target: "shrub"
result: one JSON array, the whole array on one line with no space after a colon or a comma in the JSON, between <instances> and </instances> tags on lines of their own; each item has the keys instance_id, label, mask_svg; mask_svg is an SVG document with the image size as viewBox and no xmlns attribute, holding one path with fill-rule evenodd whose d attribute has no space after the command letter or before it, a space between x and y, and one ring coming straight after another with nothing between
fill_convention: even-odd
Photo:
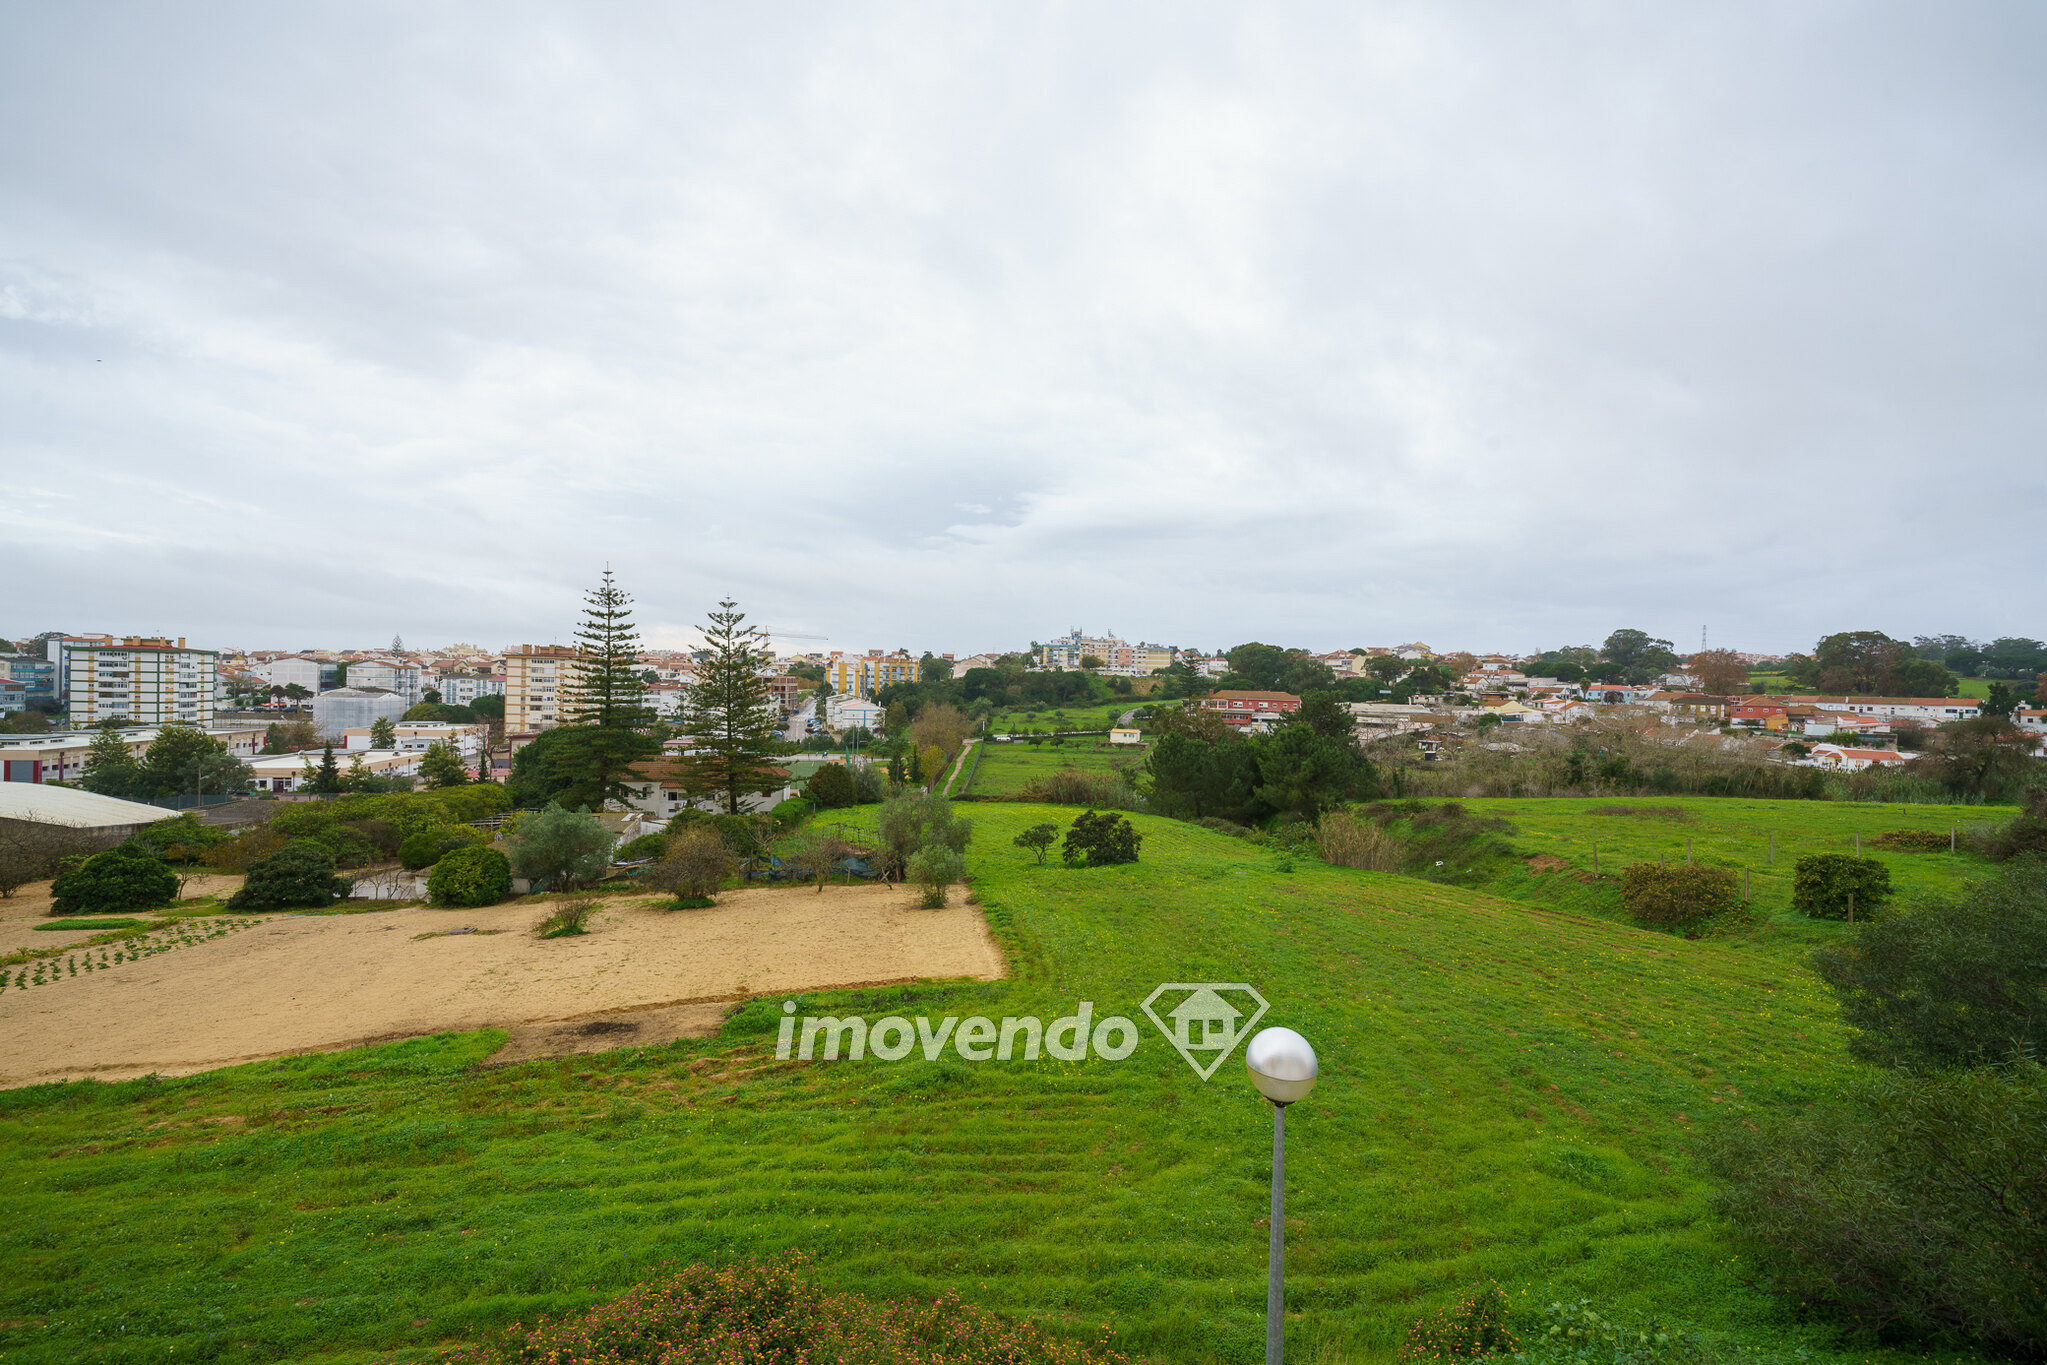
<instances>
[{"instance_id":1,"label":"shrub","mask_svg":"<svg viewBox=\"0 0 2047 1365\"><path fill-rule=\"evenodd\" d=\"M1947 832L1919 829L1901 829L1884 832L1873 837L1868 842L1870 847L1894 851L1935 852L1945 852L1950 850L1951 836Z\"/></svg>"},{"instance_id":2,"label":"shrub","mask_svg":"<svg viewBox=\"0 0 2047 1365\"><path fill-rule=\"evenodd\" d=\"M2003 861L2030 853L2047 855L2047 791L2036 790L2028 794L2024 811L1985 838L1973 840L1985 855L1996 861Z\"/></svg>"},{"instance_id":3,"label":"shrub","mask_svg":"<svg viewBox=\"0 0 2047 1365\"><path fill-rule=\"evenodd\" d=\"M534 933L544 939L587 934L586 925L592 914L603 907L603 903L577 898L559 903L553 912L535 926Z\"/></svg>"},{"instance_id":4,"label":"shrub","mask_svg":"<svg viewBox=\"0 0 2047 1365\"><path fill-rule=\"evenodd\" d=\"M850 806L856 803L858 796L855 780L843 764L827 763L812 775L805 787L805 795L821 809L828 809Z\"/></svg>"},{"instance_id":5,"label":"shrub","mask_svg":"<svg viewBox=\"0 0 2047 1365\"><path fill-rule=\"evenodd\" d=\"M131 841L168 863L188 864L202 861L208 851L234 837L228 830L203 824L195 814L188 812L173 819L160 821L144 827L131 836Z\"/></svg>"},{"instance_id":6,"label":"shrub","mask_svg":"<svg viewBox=\"0 0 2047 1365\"><path fill-rule=\"evenodd\" d=\"M1924 1070L2002 1062L2047 1051L2047 867L2047 862L2027 858L1951 899L1936 900L1859 925L1854 940L1822 950L1814 959L1815 970L1841 1000L1844 1020L1853 1030L1848 1047L1855 1056L1880 1064Z\"/></svg>"},{"instance_id":7,"label":"shrub","mask_svg":"<svg viewBox=\"0 0 2047 1365\"><path fill-rule=\"evenodd\" d=\"M290 842L288 837L274 828L258 827L243 830L227 841L208 850L203 860L206 866L218 872L237 875L244 874L253 863L276 852Z\"/></svg>"},{"instance_id":8,"label":"shrub","mask_svg":"<svg viewBox=\"0 0 2047 1365\"><path fill-rule=\"evenodd\" d=\"M882 849L880 870L884 876L898 877L905 876L911 856L930 844L941 844L961 854L971 840L972 820L956 816L950 802L936 795L907 792L883 803L877 819L877 833Z\"/></svg>"},{"instance_id":9,"label":"shrub","mask_svg":"<svg viewBox=\"0 0 2047 1365\"><path fill-rule=\"evenodd\" d=\"M1058 828L1054 823L1044 822L1032 826L1017 835L1013 840L1014 846L1035 851L1039 865L1044 863L1046 852L1058 839Z\"/></svg>"},{"instance_id":10,"label":"shrub","mask_svg":"<svg viewBox=\"0 0 2047 1365\"><path fill-rule=\"evenodd\" d=\"M643 875L645 884L655 889L670 892L681 901L707 904L734 868L733 855L715 828L699 825L675 836L669 841L666 855Z\"/></svg>"},{"instance_id":11,"label":"shrub","mask_svg":"<svg viewBox=\"0 0 2047 1365\"><path fill-rule=\"evenodd\" d=\"M1221 817L1207 816L1192 822L1201 828L1239 838L1247 837L1250 832L1248 827Z\"/></svg>"},{"instance_id":12,"label":"shrub","mask_svg":"<svg viewBox=\"0 0 2047 1365\"><path fill-rule=\"evenodd\" d=\"M1509 1304L1505 1293L1496 1284L1466 1291L1455 1304L1419 1319L1409 1327L1399 1353L1401 1362L1443 1362L1472 1360L1513 1352L1518 1341L1508 1327Z\"/></svg>"},{"instance_id":13,"label":"shrub","mask_svg":"<svg viewBox=\"0 0 2047 1365\"><path fill-rule=\"evenodd\" d=\"M1070 866L1084 865L1093 867L1136 862L1142 838L1126 817L1110 812L1096 812L1091 810L1076 818L1066 834L1062 851L1063 860Z\"/></svg>"},{"instance_id":14,"label":"shrub","mask_svg":"<svg viewBox=\"0 0 2047 1365\"><path fill-rule=\"evenodd\" d=\"M613 856L614 862L638 862L663 857L667 848L667 838L658 834L648 834L640 836L621 845Z\"/></svg>"},{"instance_id":15,"label":"shrub","mask_svg":"<svg viewBox=\"0 0 2047 1365\"><path fill-rule=\"evenodd\" d=\"M941 908L947 904L949 886L964 874L966 864L963 855L942 844L933 843L925 846L907 860L907 876L922 888L921 908Z\"/></svg>"},{"instance_id":16,"label":"shrub","mask_svg":"<svg viewBox=\"0 0 2047 1365\"><path fill-rule=\"evenodd\" d=\"M448 849L444 847L438 831L421 831L407 836L398 847L397 856L401 866L410 871L417 871L434 865Z\"/></svg>"},{"instance_id":17,"label":"shrub","mask_svg":"<svg viewBox=\"0 0 2047 1365\"><path fill-rule=\"evenodd\" d=\"M88 856L53 881L50 913L55 916L133 911L173 904L178 890L178 877L156 856L131 844Z\"/></svg>"},{"instance_id":18,"label":"shrub","mask_svg":"<svg viewBox=\"0 0 2047 1365\"><path fill-rule=\"evenodd\" d=\"M1045 804L1081 805L1093 808L1136 809L1141 805L1140 799L1121 774L1089 773L1066 767L1046 777L1035 779L1024 787L1014 799Z\"/></svg>"},{"instance_id":19,"label":"shrub","mask_svg":"<svg viewBox=\"0 0 2047 1365\"><path fill-rule=\"evenodd\" d=\"M1323 814L1315 825L1315 840L1318 853L1329 865L1397 873L1404 866L1405 850L1400 840L1378 824L1349 811L1333 810ZM1248 832L1239 827L1230 826L1241 835ZM1216 821L1226 827L1228 821Z\"/></svg>"},{"instance_id":20,"label":"shrub","mask_svg":"<svg viewBox=\"0 0 2047 1365\"><path fill-rule=\"evenodd\" d=\"M776 1262L744 1261L719 1267L697 1264L670 1273L579 1314L513 1326L492 1342L456 1349L444 1365L509 1365L533 1361L659 1361L667 1365L719 1365L733 1361L887 1361L894 1365L1123 1365L1124 1356L1050 1336L1033 1325L1012 1322L963 1301L952 1291L933 1301L875 1300L855 1293L829 1293L811 1279L807 1260L798 1253Z\"/></svg>"},{"instance_id":21,"label":"shrub","mask_svg":"<svg viewBox=\"0 0 2047 1365\"><path fill-rule=\"evenodd\" d=\"M510 842L509 862L517 875L536 883L584 882L599 879L609 867L613 838L593 817L567 811L558 804L550 804L547 808L521 820Z\"/></svg>"},{"instance_id":22,"label":"shrub","mask_svg":"<svg viewBox=\"0 0 2047 1365\"><path fill-rule=\"evenodd\" d=\"M309 840L293 840L277 852L252 863L243 886L226 902L230 908L244 910L267 910L289 908L323 908L348 894L349 883L335 874L335 861L322 844Z\"/></svg>"},{"instance_id":23,"label":"shrub","mask_svg":"<svg viewBox=\"0 0 2047 1365\"><path fill-rule=\"evenodd\" d=\"M767 852L768 842L760 821L754 816L719 813L708 817L708 825L716 831L734 857L742 860L760 857Z\"/></svg>"},{"instance_id":24,"label":"shrub","mask_svg":"<svg viewBox=\"0 0 2047 1365\"><path fill-rule=\"evenodd\" d=\"M1672 1330L1654 1321L1622 1322L1595 1312L1585 1300L1570 1303L1551 1302L1543 1312L1531 1337L1508 1358L1518 1365L1705 1365L1715 1357L1695 1333Z\"/></svg>"},{"instance_id":25,"label":"shrub","mask_svg":"<svg viewBox=\"0 0 2047 1365\"><path fill-rule=\"evenodd\" d=\"M1786 1295L1839 1315L1858 1327L1953 1341L1961 1338L2010 1354L2037 1356L2047 1331L2047 1209L2047 1074L2024 1060L2009 1067L1924 1076L1890 1073L1858 1084L1843 1100L1792 1114L1768 1113L1715 1129L1703 1151L1709 1169L1730 1183L1718 1200L1758 1260Z\"/></svg>"},{"instance_id":26,"label":"shrub","mask_svg":"<svg viewBox=\"0 0 2047 1365\"><path fill-rule=\"evenodd\" d=\"M1620 894L1624 906L1639 923L1659 928L1686 930L1740 907L1738 882L1730 869L1700 864L1664 866L1643 862L1630 865L1624 870Z\"/></svg>"},{"instance_id":27,"label":"shrub","mask_svg":"<svg viewBox=\"0 0 2047 1365\"><path fill-rule=\"evenodd\" d=\"M445 853L434 865L428 879L429 898L436 906L473 907L495 904L510 895L512 887L511 867L505 855L494 847L472 846Z\"/></svg>"},{"instance_id":28,"label":"shrub","mask_svg":"<svg viewBox=\"0 0 2047 1365\"><path fill-rule=\"evenodd\" d=\"M1819 854L1798 858L1794 869L1793 906L1811 917L1841 919L1847 918L1851 902L1859 914L1872 914L1893 893L1887 868L1879 861L1840 854Z\"/></svg>"}]
</instances>

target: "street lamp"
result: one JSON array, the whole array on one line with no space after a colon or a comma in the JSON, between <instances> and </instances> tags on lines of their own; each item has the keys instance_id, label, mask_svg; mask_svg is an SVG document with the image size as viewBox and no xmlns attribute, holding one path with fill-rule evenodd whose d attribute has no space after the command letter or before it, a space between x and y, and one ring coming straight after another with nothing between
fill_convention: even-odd
<instances>
[{"instance_id":1,"label":"street lamp","mask_svg":"<svg viewBox=\"0 0 2047 1365\"><path fill-rule=\"evenodd\" d=\"M1252 1083L1274 1106L1274 1126L1268 1278L1266 1365L1279 1365L1282 1359L1284 1224L1284 1114L1286 1106L1305 1098L1315 1084L1319 1066L1313 1048L1301 1034L1283 1027L1270 1027L1254 1035L1246 1050L1246 1064Z\"/></svg>"}]
</instances>

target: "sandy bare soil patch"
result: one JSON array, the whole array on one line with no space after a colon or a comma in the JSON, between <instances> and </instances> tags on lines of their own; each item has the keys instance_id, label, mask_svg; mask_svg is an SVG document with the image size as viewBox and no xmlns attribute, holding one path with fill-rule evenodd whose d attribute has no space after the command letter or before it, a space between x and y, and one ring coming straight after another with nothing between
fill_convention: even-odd
<instances>
[{"instance_id":1,"label":"sandy bare soil patch","mask_svg":"<svg viewBox=\"0 0 2047 1365\"><path fill-rule=\"evenodd\" d=\"M662 911L652 897L611 899L584 936L540 941L529 932L551 909L545 902L458 911L413 908L342 915L282 916L214 941L0 997L0 1087L60 1079L184 1074L240 1062L452 1030L511 1028L521 1056L588 1050L712 1031L723 1008L632 1021L630 1012L713 1005L759 994L935 977L998 978L1005 964L977 909L958 903L936 912L916 908L913 888L859 887L760 889L725 893L710 910ZM635 1030L553 1028L587 1021L632 1022Z\"/></svg>"},{"instance_id":2,"label":"sandy bare soil patch","mask_svg":"<svg viewBox=\"0 0 2047 1365\"><path fill-rule=\"evenodd\" d=\"M50 917L51 883L43 880L20 887L13 897L0 899L0 955L27 949L44 949L82 942L96 931L39 931L34 927ZM223 900L239 888L244 880L240 875L208 874L189 876L180 899L189 900L217 892ZM100 918L149 918L152 912L143 911L127 916L104 916Z\"/></svg>"}]
</instances>

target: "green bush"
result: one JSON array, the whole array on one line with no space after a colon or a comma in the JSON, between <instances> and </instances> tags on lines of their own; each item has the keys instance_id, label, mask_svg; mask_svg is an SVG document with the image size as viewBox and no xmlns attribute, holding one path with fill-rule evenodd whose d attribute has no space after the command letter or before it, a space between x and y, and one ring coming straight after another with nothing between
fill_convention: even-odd
<instances>
[{"instance_id":1,"label":"green bush","mask_svg":"<svg viewBox=\"0 0 2047 1365\"><path fill-rule=\"evenodd\" d=\"M483 831L467 826L422 830L406 836L398 847L396 855L402 866L411 871L417 871L432 866L447 854L461 848L486 845L490 838Z\"/></svg>"},{"instance_id":2,"label":"green bush","mask_svg":"<svg viewBox=\"0 0 2047 1365\"><path fill-rule=\"evenodd\" d=\"M668 841L664 835L648 834L639 836L621 845L613 856L615 862L626 863L660 858L665 854Z\"/></svg>"},{"instance_id":3,"label":"green bush","mask_svg":"<svg viewBox=\"0 0 2047 1365\"><path fill-rule=\"evenodd\" d=\"M1059 838L1057 826L1049 821L1033 825L1015 837L1012 842L1015 846L1036 852L1038 864L1043 864L1047 851Z\"/></svg>"},{"instance_id":4,"label":"green bush","mask_svg":"<svg viewBox=\"0 0 2047 1365\"><path fill-rule=\"evenodd\" d=\"M908 859L906 869L909 879L919 885L922 891L920 906L933 909L946 906L949 887L965 873L965 857L943 844L930 844L920 849Z\"/></svg>"},{"instance_id":5,"label":"green bush","mask_svg":"<svg viewBox=\"0 0 2047 1365\"><path fill-rule=\"evenodd\" d=\"M933 1300L874 1300L858 1294L830 1291L813 1281L806 1258L796 1254L780 1261L688 1266L578 1314L512 1326L484 1344L456 1348L445 1365L503 1365L544 1360L661 1362L665 1365L716 1365L736 1361L774 1362L797 1361L888 1362L892 1365L1124 1365L1124 1355L1051 1335L1032 1324L1013 1322L963 1301L953 1291Z\"/></svg>"},{"instance_id":6,"label":"green bush","mask_svg":"<svg viewBox=\"0 0 2047 1365\"><path fill-rule=\"evenodd\" d=\"M544 939L587 934L586 925L590 917L603 906L603 902L595 902L578 898L565 901L557 905L554 911L535 926L534 933Z\"/></svg>"},{"instance_id":7,"label":"green bush","mask_svg":"<svg viewBox=\"0 0 2047 1365\"><path fill-rule=\"evenodd\" d=\"M428 879L429 899L436 905L455 907L474 907L495 904L510 895L512 887L511 867L505 855L493 847L473 846L455 850L444 855L435 863Z\"/></svg>"},{"instance_id":8,"label":"green bush","mask_svg":"<svg viewBox=\"0 0 2047 1365\"><path fill-rule=\"evenodd\" d=\"M2037 789L2027 795L2025 811L1984 839L1973 840L1985 855L1998 862L2030 854L2047 855L2047 791Z\"/></svg>"},{"instance_id":9,"label":"green bush","mask_svg":"<svg viewBox=\"0 0 2047 1365\"><path fill-rule=\"evenodd\" d=\"M1098 812L1090 810L1075 818L1064 839L1062 857L1068 865L1093 867L1136 862L1142 838L1126 817L1112 812Z\"/></svg>"},{"instance_id":10,"label":"green bush","mask_svg":"<svg viewBox=\"0 0 2047 1365\"><path fill-rule=\"evenodd\" d=\"M839 808L854 805L858 799L858 791L853 777L842 764L826 763L814 773L805 786L805 795L821 809Z\"/></svg>"},{"instance_id":11,"label":"green bush","mask_svg":"<svg viewBox=\"0 0 2047 1365\"><path fill-rule=\"evenodd\" d=\"M229 908L245 910L268 910L290 908L323 908L348 895L349 883L335 874L335 861L323 844L310 840L294 840L282 849L251 864L244 885L228 901Z\"/></svg>"},{"instance_id":12,"label":"green bush","mask_svg":"<svg viewBox=\"0 0 2047 1365\"><path fill-rule=\"evenodd\" d=\"M1948 832L1922 829L1898 829L1878 834L1867 841L1870 847L1892 851L1945 852L1950 850L1951 836Z\"/></svg>"},{"instance_id":13,"label":"green bush","mask_svg":"<svg viewBox=\"0 0 2047 1365\"><path fill-rule=\"evenodd\" d=\"M207 851L233 838L231 831L202 823L196 814L188 812L173 819L161 821L142 827L129 840L167 863L189 864L201 861Z\"/></svg>"},{"instance_id":14,"label":"green bush","mask_svg":"<svg viewBox=\"0 0 2047 1365\"><path fill-rule=\"evenodd\" d=\"M1840 854L1821 854L1798 858L1794 869L1793 906L1814 918L1847 919L1851 901L1857 915L1871 915L1893 894L1888 869L1879 861Z\"/></svg>"},{"instance_id":15,"label":"green bush","mask_svg":"<svg viewBox=\"0 0 2047 1365\"><path fill-rule=\"evenodd\" d=\"M1854 939L1816 953L1814 968L1841 1000L1851 1054L1879 1064L1925 1070L1999 1063L2047 1053L2047 889L2047 862L2029 857L2009 865L1994 878L1972 886L1959 896L1932 901L1858 925Z\"/></svg>"},{"instance_id":16,"label":"green bush","mask_svg":"<svg viewBox=\"0 0 2047 1365\"><path fill-rule=\"evenodd\" d=\"M73 868L60 874L52 884L51 916L115 913L155 908L175 903L179 878L160 859L144 849L129 843L85 858Z\"/></svg>"},{"instance_id":17,"label":"green bush","mask_svg":"<svg viewBox=\"0 0 2047 1365\"><path fill-rule=\"evenodd\" d=\"M571 812L554 803L543 810L522 818L509 842L509 860L516 874L533 882L559 883L593 881L601 878L609 867L614 839L592 816Z\"/></svg>"},{"instance_id":18,"label":"green bush","mask_svg":"<svg viewBox=\"0 0 2047 1365\"><path fill-rule=\"evenodd\" d=\"M1509 1304L1505 1294L1496 1284L1465 1292L1454 1305L1417 1320L1409 1328L1398 1356L1403 1363L1468 1361L1511 1353L1519 1343L1508 1326Z\"/></svg>"},{"instance_id":19,"label":"green bush","mask_svg":"<svg viewBox=\"0 0 2047 1365\"><path fill-rule=\"evenodd\" d=\"M1597 1313L1586 1300L1571 1303L1551 1302L1526 1334L1520 1349L1496 1355L1494 1360L1522 1365L1704 1365L1715 1357L1696 1334L1672 1329L1654 1321L1622 1321Z\"/></svg>"},{"instance_id":20,"label":"green bush","mask_svg":"<svg viewBox=\"0 0 2047 1365\"><path fill-rule=\"evenodd\" d=\"M1636 921L1658 928L1686 930L1740 907L1740 898L1735 874L1726 868L1695 864L1665 867L1645 862L1628 865L1622 877L1621 900Z\"/></svg>"},{"instance_id":21,"label":"green bush","mask_svg":"<svg viewBox=\"0 0 2047 1365\"><path fill-rule=\"evenodd\" d=\"M1893 1072L1859 1084L1842 1100L1797 1113L1767 1112L1715 1128L1704 1149L1707 1168L1729 1183L1718 1203L1784 1296L1837 1314L1861 1328L2037 1358L2047 1337L2047 1124L2047 1073L2029 1060L2006 1067L1921 1076Z\"/></svg>"}]
</instances>

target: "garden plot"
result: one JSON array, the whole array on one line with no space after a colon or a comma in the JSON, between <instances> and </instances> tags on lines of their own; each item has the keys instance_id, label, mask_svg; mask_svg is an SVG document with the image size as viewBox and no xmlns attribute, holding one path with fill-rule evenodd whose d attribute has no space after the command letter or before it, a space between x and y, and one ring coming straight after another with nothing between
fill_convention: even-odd
<instances>
[{"instance_id":1,"label":"garden plot","mask_svg":"<svg viewBox=\"0 0 2047 1365\"><path fill-rule=\"evenodd\" d=\"M12 897L0 899L0 956L26 950L42 950L83 943L95 933L89 930L72 932L39 930L37 926L50 923L50 882L42 881L24 886ZM185 877L180 901L188 901L215 894L223 903L242 884L243 878L238 875L203 873ZM141 911L131 917L148 918L160 912Z\"/></svg>"},{"instance_id":2,"label":"garden plot","mask_svg":"<svg viewBox=\"0 0 2047 1365\"><path fill-rule=\"evenodd\" d=\"M236 1063L440 1032L499 1027L513 1031L521 1056L584 1050L609 1037L613 1046L713 1030L720 1010L678 1016L672 1011L761 994L926 978L998 978L1004 962L976 909L957 903L939 911L917 909L914 890L878 886L760 889L725 893L710 910L663 911L652 897L612 897L583 936L540 941L529 930L553 908L543 901L461 911L419 909L277 917L213 940L0 994L0 1087L66 1079L185 1074ZM634 1028L565 1029L582 1020ZM671 1011L660 1019L634 1021L635 1011Z\"/></svg>"}]
</instances>

